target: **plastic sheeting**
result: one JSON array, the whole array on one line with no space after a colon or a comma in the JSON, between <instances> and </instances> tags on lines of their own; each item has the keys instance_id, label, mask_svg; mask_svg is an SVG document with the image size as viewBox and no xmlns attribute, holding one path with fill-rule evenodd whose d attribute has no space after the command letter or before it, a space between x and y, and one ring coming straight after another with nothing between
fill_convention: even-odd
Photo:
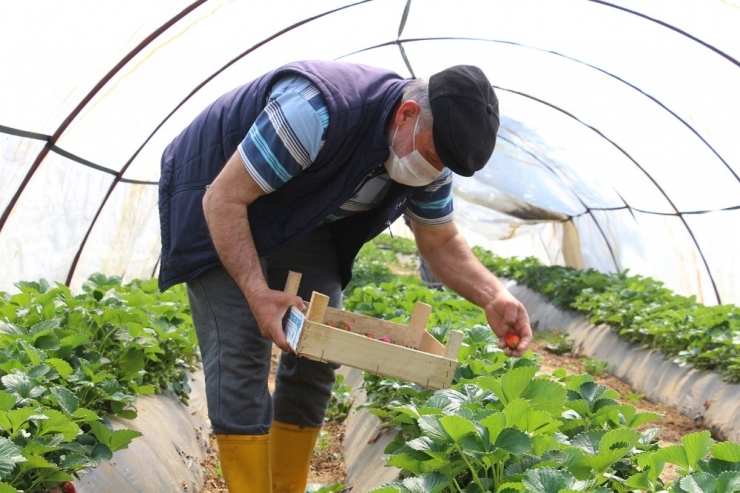
<instances>
[{"instance_id":1,"label":"plastic sheeting","mask_svg":"<svg viewBox=\"0 0 740 493\"><path fill-rule=\"evenodd\" d=\"M734 240L740 236L740 146L736 145L740 129L740 3L736 0L460 0L368 0L180 1L9 0L0 4L0 68L0 273L0 290L12 290L14 281L44 278L78 286L95 270L129 279L157 275L159 248L156 187L162 148L206 105L222 93L282 63L305 58L336 59L381 65L407 76L425 77L452 64L473 63L487 72L499 95L502 121L497 148L488 167L473 178L455 180L457 219L469 240L503 254L538 257L546 263L565 264L581 258L584 266L607 272L625 271L658 278L680 294L694 294L704 303L738 303L740 271ZM565 223L575 227L575 234L565 234Z\"/></svg>"}]
</instances>

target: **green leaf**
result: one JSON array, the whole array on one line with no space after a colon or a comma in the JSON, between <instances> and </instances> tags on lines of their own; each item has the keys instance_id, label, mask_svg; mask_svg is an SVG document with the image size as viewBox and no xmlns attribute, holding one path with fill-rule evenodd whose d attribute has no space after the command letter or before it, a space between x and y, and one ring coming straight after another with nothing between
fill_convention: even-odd
<instances>
[{"instance_id":1,"label":"green leaf","mask_svg":"<svg viewBox=\"0 0 740 493\"><path fill-rule=\"evenodd\" d=\"M121 355L118 361L119 367L123 375L128 375L136 373L145 368L144 352L137 348L131 348Z\"/></svg>"},{"instance_id":2,"label":"green leaf","mask_svg":"<svg viewBox=\"0 0 740 493\"><path fill-rule=\"evenodd\" d=\"M571 445L576 447L584 451L590 455L596 455L599 451L599 444L605 433L600 431L591 431L580 433L571 440Z\"/></svg>"},{"instance_id":3,"label":"green leaf","mask_svg":"<svg viewBox=\"0 0 740 493\"><path fill-rule=\"evenodd\" d=\"M156 389L154 386L150 385L142 385L137 388L137 393L141 395L153 395L156 393Z\"/></svg>"},{"instance_id":4,"label":"green leaf","mask_svg":"<svg viewBox=\"0 0 740 493\"><path fill-rule=\"evenodd\" d=\"M101 443L97 443L90 454L90 459L94 467L98 466L98 465L104 461L109 460L113 457L113 455L109 447Z\"/></svg>"},{"instance_id":5,"label":"green leaf","mask_svg":"<svg viewBox=\"0 0 740 493\"><path fill-rule=\"evenodd\" d=\"M131 441L136 438L142 435L139 431L124 429L112 431L107 428L103 423L97 421L89 423L93 433L100 443L107 446L111 452L127 448Z\"/></svg>"},{"instance_id":6,"label":"green leaf","mask_svg":"<svg viewBox=\"0 0 740 493\"><path fill-rule=\"evenodd\" d=\"M12 373L14 374L5 375L0 379L5 387L6 392L18 397L23 402L37 398L45 392L45 388L37 383L26 375L21 373Z\"/></svg>"},{"instance_id":7,"label":"green leaf","mask_svg":"<svg viewBox=\"0 0 740 493\"><path fill-rule=\"evenodd\" d=\"M679 482L680 487L688 493L717 493L716 480L711 474L705 473L692 473L691 475L681 478Z\"/></svg>"},{"instance_id":8,"label":"green leaf","mask_svg":"<svg viewBox=\"0 0 740 493\"><path fill-rule=\"evenodd\" d=\"M732 471L734 472L724 472L719 475L717 479L717 493L735 493L740 491L740 472Z\"/></svg>"},{"instance_id":9,"label":"green leaf","mask_svg":"<svg viewBox=\"0 0 740 493\"><path fill-rule=\"evenodd\" d=\"M448 486L451 484L451 480L439 473L432 473L414 477L403 479L403 484L410 493L435 493L443 491Z\"/></svg>"},{"instance_id":10,"label":"green leaf","mask_svg":"<svg viewBox=\"0 0 740 493\"><path fill-rule=\"evenodd\" d=\"M50 358L45 361L46 364L51 366L59 373L61 377L66 379L68 376L72 374L74 370L70 364L64 360L59 358Z\"/></svg>"},{"instance_id":11,"label":"green leaf","mask_svg":"<svg viewBox=\"0 0 740 493\"><path fill-rule=\"evenodd\" d=\"M497 395L505 404L519 397L524 391L534 376L540 369L536 366L519 367L509 371L502 376L500 380L503 395Z\"/></svg>"},{"instance_id":12,"label":"green leaf","mask_svg":"<svg viewBox=\"0 0 740 493\"><path fill-rule=\"evenodd\" d=\"M690 468L689 460L686 453L684 446L680 445L669 445L671 446L664 447L660 449L653 454L653 459L660 461L678 465L688 471Z\"/></svg>"},{"instance_id":13,"label":"green leaf","mask_svg":"<svg viewBox=\"0 0 740 493\"><path fill-rule=\"evenodd\" d=\"M422 473L424 460L420 460L417 456L407 453L398 453L389 457L386 462L389 467L395 467L400 469L409 471L413 474L417 475Z\"/></svg>"},{"instance_id":14,"label":"green leaf","mask_svg":"<svg viewBox=\"0 0 740 493\"><path fill-rule=\"evenodd\" d=\"M35 415L36 411L30 407L25 407L16 409L9 411L0 412L0 427L9 432L11 436L15 435L31 417Z\"/></svg>"},{"instance_id":15,"label":"green leaf","mask_svg":"<svg viewBox=\"0 0 740 493\"><path fill-rule=\"evenodd\" d=\"M10 476L14 469L16 464L27 460L21 455L21 449L12 442L6 438L0 436L0 479L4 479Z\"/></svg>"},{"instance_id":16,"label":"green leaf","mask_svg":"<svg viewBox=\"0 0 740 493\"><path fill-rule=\"evenodd\" d=\"M625 484L628 488L640 490L645 491L650 491L655 486L651 483L648 471L644 471L633 475L626 479Z\"/></svg>"},{"instance_id":17,"label":"green leaf","mask_svg":"<svg viewBox=\"0 0 740 493\"><path fill-rule=\"evenodd\" d=\"M17 397L10 394L0 389L0 411L8 411L12 409L17 401Z\"/></svg>"},{"instance_id":18,"label":"green leaf","mask_svg":"<svg viewBox=\"0 0 740 493\"><path fill-rule=\"evenodd\" d=\"M526 399L518 398L509 402L506 406L503 412L506 417L506 423L510 426L518 426L523 429L527 411L531 409L530 404Z\"/></svg>"},{"instance_id":19,"label":"green leaf","mask_svg":"<svg viewBox=\"0 0 740 493\"><path fill-rule=\"evenodd\" d=\"M624 456L629 450L627 447L621 448L609 449L600 452L594 456L587 456L586 460L588 463L594 470L598 474L602 474L607 471L607 469Z\"/></svg>"},{"instance_id":20,"label":"green leaf","mask_svg":"<svg viewBox=\"0 0 740 493\"><path fill-rule=\"evenodd\" d=\"M72 413L71 418L76 422L84 423L96 421L98 418L97 414L93 411L89 409L83 408L78 408Z\"/></svg>"},{"instance_id":21,"label":"green leaf","mask_svg":"<svg viewBox=\"0 0 740 493\"><path fill-rule=\"evenodd\" d=\"M532 453L537 456L540 457L549 451L554 450L560 450L561 444L550 435L544 435L536 434L531 437L532 443Z\"/></svg>"},{"instance_id":22,"label":"green leaf","mask_svg":"<svg viewBox=\"0 0 740 493\"><path fill-rule=\"evenodd\" d=\"M532 442L529 436L523 432L515 428L505 428L497 437L493 445L504 450L513 455L520 455L529 453L532 449Z\"/></svg>"},{"instance_id":23,"label":"green leaf","mask_svg":"<svg viewBox=\"0 0 740 493\"><path fill-rule=\"evenodd\" d=\"M632 428L637 428L644 424L660 419L662 415L658 413L650 412L636 412L636 407L626 404L620 406L620 411L625 418L626 425Z\"/></svg>"},{"instance_id":24,"label":"green leaf","mask_svg":"<svg viewBox=\"0 0 740 493\"><path fill-rule=\"evenodd\" d=\"M619 428L608 432L604 435L599 443L599 452L601 453L616 448L625 448L629 450L633 448L639 441L641 437L641 433L630 428Z\"/></svg>"},{"instance_id":25,"label":"green leaf","mask_svg":"<svg viewBox=\"0 0 740 493\"><path fill-rule=\"evenodd\" d=\"M459 416L446 416L439 418L439 422L455 443L459 443L462 438L468 435L477 433L475 426L468 420Z\"/></svg>"},{"instance_id":26,"label":"green leaf","mask_svg":"<svg viewBox=\"0 0 740 493\"><path fill-rule=\"evenodd\" d=\"M50 331L59 327L60 325L60 321L57 317L49 320L43 320L33 325L29 331L29 335L37 337L42 333Z\"/></svg>"},{"instance_id":27,"label":"green leaf","mask_svg":"<svg viewBox=\"0 0 740 493\"><path fill-rule=\"evenodd\" d=\"M43 362L48 357L44 351L38 349L28 342L24 340L20 340L19 342L24 351L27 355L29 359L30 366L34 366L38 365Z\"/></svg>"},{"instance_id":28,"label":"green leaf","mask_svg":"<svg viewBox=\"0 0 740 493\"><path fill-rule=\"evenodd\" d=\"M566 402L566 406L574 411L582 418L588 417L591 413L589 403L582 399L577 399L579 400L574 400Z\"/></svg>"},{"instance_id":29,"label":"green leaf","mask_svg":"<svg viewBox=\"0 0 740 493\"><path fill-rule=\"evenodd\" d=\"M721 442L711 445L710 451L713 457L717 459L729 462L740 462L740 444L733 442Z\"/></svg>"},{"instance_id":30,"label":"green leaf","mask_svg":"<svg viewBox=\"0 0 740 493\"><path fill-rule=\"evenodd\" d=\"M60 348L60 343L59 339L56 335L52 334L47 334L36 337L34 341L34 346L39 349L45 351L52 351L56 350Z\"/></svg>"},{"instance_id":31,"label":"green leaf","mask_svg":"<svg viewBox=\"0 0 740 493\"><path fill-rule=\"evenodd\" d=\"M19 493L17 489L5 483L0 483L0 493Z\"/></svg>"},{"instance_id":32,"label":"green leaf","mask_svg":"<svg viewBox=\"0 0 740 493\"><path fill-rule=\"evenodd\" d=\"M79 426L69 419L62 413L53 409L46 409L42 413L49 418L45 420L40 420L37 424L37 436L43 436L58 433L62 434L66 441L73 441L79 432Z\"/></svg>"},{"instance_id":33,"label":"green leaf","mask_svg":"<svg viewBox=\"0 0 740 493\"><path fill-rule=\"evenodd\" d=\"M419 417L418 424L421 430L429 436L432 440L439 441L446 441L450 438L440 422L440 417L436 415L427 415L420 418Z\"/></svg>"},{"instance_id":34,"label":"green leaf","mask_svg":"<svg viewBox=\"0 0 740 493\"><path fill-rule=\"evenodd\" d=\"M76 411L79 406L79 400L71 391L64 387L59 386L55 386L50 389L51 394L56 398L58 404L64 412L71 415Z\"/></svg>"},{"instance_id":35,"label":"green leaf","mask_svg":"<svg viewBox=\"0 0 740 493\"><path fill-rule=\"evenodd\" d=\"M707 429L699 432L682 436L682 442L684 446L689 464L692 470L695 470L697 462L705 457L709 452L711 447L714 443L711 434Z\"/></svg>"},{"instance_id":36,"label":"green leaf","mask_svg":"<svg viewBox=\"0 0 740 493\"><path fill-rule=\"evenodd\" d=\"M589 407L594 411L598 410L597 406L600 401L605 399L607 405L617 405L613 398L618 398L619 396L605 386L591 382L584 382L579 388L579 392L583 399L589 403Z\"/></svg>"},{"instance_id":37,"label":"green leaf","mask_svg":"<svg viewBox=\"0 0 740 493\"><path fill-rule=\"evenodd\" d=\"M26 461L18 463L20 469L23 474L29 471L33 471L34 474L39 474L42 472L39 470L52 470L57 469L56 465L48 461L42 457L37 455L31 455L26 457Z\"/></svg>"},{"instance_id":38,"label":"green leaf","mask_svg":"<svg viewBox=\"0 0 740 493\"><path fill-rule=\"evenodd\" d=\"M23 327L19 325L14 324L5 322L0 322L0 334L17 335L28 336L28 330Z\"/></svg>"},{"instance_id":39,"label":"green leaf","mask_svg":"<svg viewBox=\"0 0 740 493\"><path fill-rule=\"evenodd\" d=\"M564 386L558 382L543 378L535 378L527 385L526 389L522 392L521 397L530 401L532 407L536 410L545 411L558 414L564 405L567 399L567 392Z\"/></svg>"},{"instance_id":40,"label":"green leaf","mask_svg":"<svg viewBox=\"0 0 740 493\"><path fill-rule=\"evenodd\" d=\"M506 417L503 412L498 412L480 420L479 423L487 428L489 432L490 441L494 442L503 429L506 427Z\"/></svg>"},{"instance_id":41,"label":"green leaf","mask_svg":"<svg viewBox=\"0 0 740 493\"><path fill-rule=\"evenodd\" d=\"M573 486L576 480L571 474L566 471L560 471L550 468L542 468L527 471L522 481L528 493L559 493L560 490L567 489Z\"/></svg>"}]
</instances>

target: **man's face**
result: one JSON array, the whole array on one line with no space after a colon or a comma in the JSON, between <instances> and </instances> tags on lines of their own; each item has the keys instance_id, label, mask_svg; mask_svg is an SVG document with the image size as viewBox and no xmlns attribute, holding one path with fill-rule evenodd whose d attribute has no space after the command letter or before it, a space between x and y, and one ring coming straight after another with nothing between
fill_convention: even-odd
<instances>
[{"instance_id":1,"label":"man's face","mask_svg":"<svg viewBox=\"0 0 740 493\"><path fill-rule=\"evenodd\" d=\"M445 166L437 154L434 145L432 131L431 127L424 129L420 125L416 127L416 134L414 140L414 129L418 116L405 120L398 130L393 147L395 152L399 157L403 157L413 152L414 146L427 161L430 164L439 171L443 170Z\"/></svg>"}]
</instances>

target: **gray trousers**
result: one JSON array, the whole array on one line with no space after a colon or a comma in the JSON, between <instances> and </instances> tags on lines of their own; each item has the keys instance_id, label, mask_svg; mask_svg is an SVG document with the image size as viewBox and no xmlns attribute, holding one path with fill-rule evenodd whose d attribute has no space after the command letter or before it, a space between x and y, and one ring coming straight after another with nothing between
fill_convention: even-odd
<instances>
[{"instance_id":1,"label":"gray trousers","mask_svg":"<svg viewBox=\"0 0 740 493\"><path fill-rule=\"evenodd\" d=\"M285 352L281 354L276 378L274 395L270 396L268 388L272 342L263 338L248 304L234 281L223 267L215 267L187 283L187 289L204 367L208 414L215 434L259 435L268 434L273 419L290 424L313 426L322 426L335 379L335 370L339 365L317 362ZM341 308L342 296L338 265L333 239L329 230L318 228L282 254L260 259L267 282L272 289L284 290L288 270L299 272L302 276L298 295L308 302L314 290L330 297L330 306Z\"/></svg>"}]
</instances>

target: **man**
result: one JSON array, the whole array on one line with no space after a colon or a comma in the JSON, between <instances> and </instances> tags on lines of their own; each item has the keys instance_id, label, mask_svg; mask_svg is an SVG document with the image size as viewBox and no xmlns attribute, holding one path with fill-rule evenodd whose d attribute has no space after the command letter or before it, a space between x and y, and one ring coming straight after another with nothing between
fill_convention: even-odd
<instances>
[{"instance_id":1,"label":"man","mask_svg":"<svg viewBox=\"0 0 740 493\"><path fill-rule=\"evenodd\" d=\"M163 152L160 186L160 212L162 231L161 289L186 281L204 366L209 417L218 441L222 468L230 492L303 492L312 450L332 391L336 366L296 357L287 344L281 321L291 305L301 309L313 290L330 296L330 306L341 307L341 291L350 280L353 261L360 247L405 213L411 220L419 251L437 276L452 289L483 308L493 331L502 339L510 331L522 337L515 355L524 353L532 337L526 310L472 253L452 221L452 172L469 177L484 166L493 152L498 126L498 101L483 71L473 66L454 66L425 80L407 80L388 70L344 62L308 61L285 65L225 94L202 112ZM272 343L283 349L272 397L267 388ZM282 292L289 269L303 274L298 297Z\"/></svg>"}]
</instances>

